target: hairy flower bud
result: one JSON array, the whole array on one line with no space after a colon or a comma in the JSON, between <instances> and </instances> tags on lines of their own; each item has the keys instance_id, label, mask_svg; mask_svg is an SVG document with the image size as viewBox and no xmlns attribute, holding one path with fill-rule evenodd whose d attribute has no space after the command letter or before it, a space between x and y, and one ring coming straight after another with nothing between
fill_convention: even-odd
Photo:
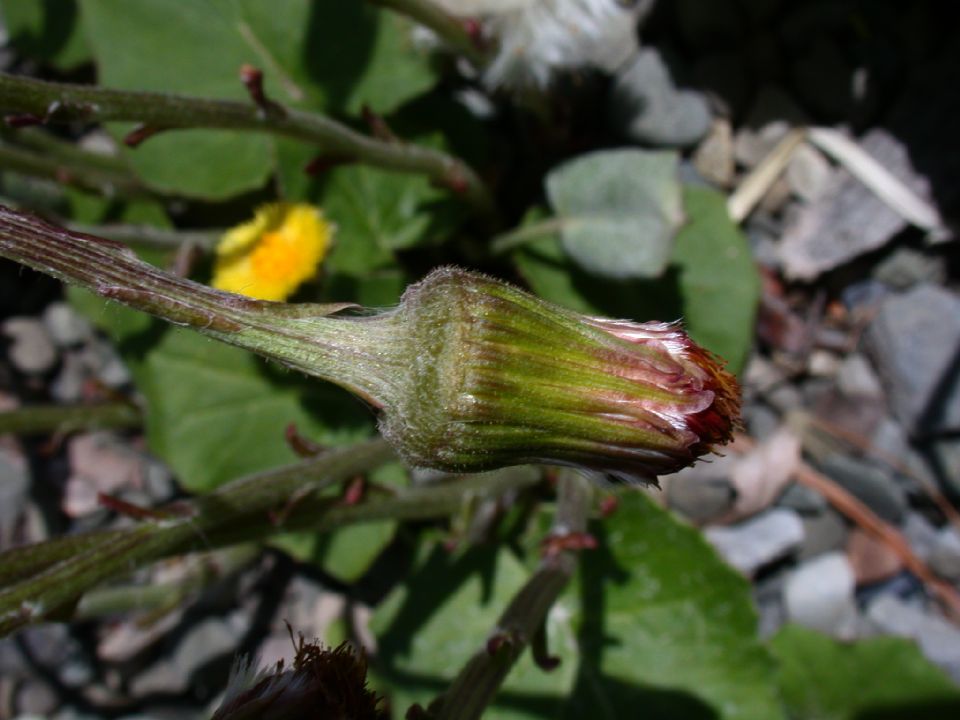
<instances>
[{"instance_id":1,"label":"hairy flower bud","mask_svg":"<svg viewBox=\"0 0 960 720\"><path fill-rule=\"evenodd\" d=\"M406 336L407 369L391 398L386 398L380 430L410 463L454 471L479 471L507 465L542 462L571 465L612 474L616 477L649 479L678 470L730 439L739 412L738 385L710 353L695 345L676 324L629 322L586 317L542 300L498 280L444 267L408 289L397 312Z\"/></svg>"},{"instance_id":2,"label":"hairy flower bud","mask_svg":"<svg viewBox=\"0 0 960 720\"><path fill-rule=\"evenodd\" d=\"M334 382L362 397L381 412L380 428L402 457L412 464L456 472L472 472L525 463L559 463L607 473L623 479L648 479L680 469L730 439L739 412L738 385L710 353L696 346L677 325L591 318L566 310L492 278L451 268L440 268L406 291L398 308L343 316L350 305L287 304L255 300L216 290L150 267L117 243L52 226L36 218L0 207L0 254L176 323L185 324L222 341L254 351L300 371Z\"/></svg>"}]
</instances>

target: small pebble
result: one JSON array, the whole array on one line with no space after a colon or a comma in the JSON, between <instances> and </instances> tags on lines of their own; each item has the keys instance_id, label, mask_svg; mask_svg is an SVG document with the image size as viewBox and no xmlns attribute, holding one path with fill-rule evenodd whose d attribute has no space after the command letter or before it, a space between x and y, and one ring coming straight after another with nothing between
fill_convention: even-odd
<instances>
[{"instance_id":1,"label":"small pebble","mask_svg":"<svg viewBox=\"0 0 960 720\"><path fill-rule=\"evenodd\" d=\"M44 716L54 711L59 706L59 700L56 693L47 683L30 680L21 685L17 690L15 702L18 712L23 714Z\"/></svg>"},{"instance_id":2,"label":"small pebble","mask_svg":"<svg viewBox=\"0 0 960 720\"><path fill-rule=\"evenodd\" d=\"M843 552L832 552L818 557L803 564L790 574L784 586L784 602L789 618L794 622L840 639L851 639L855 635L858 622L858 614L854 598L855 578L853 569Z\"/></svg>"},{"instance_id":3,"label":"small pebble","mask_svg":"<svg viewBox=\"0 0 960 720\"><path fill-rule=\"evenodd\" d=\"M872 584L888 579L899 573L903 566L900 558L888 544L859 528L854 528L850 534L846 550L848 558L853 569L857 585Z\"/></svg>"},{"instance_id":4,"label":"small pebble","mask_svg":"<svg viewBox=\"0 0 960 720\"><path fill-rule=\"evenodd\" d=\"M857 397L880 398L884 397L884 392L881 383L869 362L862 354L854 353L845 357L839 368L836 379L837 385L841 392L848 397Z\"/></svg>"},{"instance_id":5,"label":"small pebble","mask_svg":"<svg viewBox=\"0 0 960 720\"><path fill-rule=\"evenodd\" d=\"M11 363L20 371L26 374L42 374L52 369L57 360L57 351L42 323L38 319L27 317L14 317L6 320L0 327L0 332L12 341L8 351Z\"/></svg>"},{"instance_id":6,"label":"small pebble","mask_svg":"<svg viewBox=\"0 0 960 720\"><path fill-rule=\"evenodd\" d=\"M93 330L89 322L77 313L67 302L54 302L47 306L42 317L44 325L52 341L61 348L69 348L80 344L93 336Z\"/></svg>"},{"instance_id":7,"label":"small pebble","mask_svg":"<svg viewBox=\"0 0 960 720\"><path fill-rule=\"evenodd\" d=\"M943 577L954 582L960 580L960 534L954 526L946 526L937 533L936 540L929 556L929 563L932 569Z\"/></svg>"},{"instance_id":8,"label":"small pebble","mask_svg":"<svg viewBox=\"0 0 960 720\"><path fill-rule=\"evenodd\" d=\"M849 531L846 522L840 514L830 507L826 507L820 512L812 516L803 518L805 534L805 539L799 550L798 557L801 561L815 558L827 552L842 551L847 544Z\"/></svg>"},{"instance_id":9,"label":"small pebble","mask_svg":"<svg viewBox=\"0 0 960 720\"><path fill-rule=\"evenodd\" d=\"M737 525L725 527L710 527L705 530L706 538L729 564L747 574L751 574L765 565L782 557L800 545L804 538L804 527L798 513L782 508L775 508Z\"/></svg>"}]
</instances>

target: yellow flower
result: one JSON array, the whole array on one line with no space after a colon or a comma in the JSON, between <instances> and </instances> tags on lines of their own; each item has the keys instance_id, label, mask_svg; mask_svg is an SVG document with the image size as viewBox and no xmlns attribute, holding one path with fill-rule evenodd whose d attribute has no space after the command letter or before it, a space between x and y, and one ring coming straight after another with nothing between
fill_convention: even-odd
<instances>
[{"instance_id":1,"label":"yellow flower","mask_svg":"<svg viewBox=\"0 0 960 720\"><path fill-rule=\"evenodd\" d=\"M306 280L314 276L331 243L334 226L326 220L320 210L310 205L301 203L275 203L259 207L252 220L228 230L222 238L217 248L212 286L258 299L280 301L286 299Z\"/></svg>"}]
</instances>

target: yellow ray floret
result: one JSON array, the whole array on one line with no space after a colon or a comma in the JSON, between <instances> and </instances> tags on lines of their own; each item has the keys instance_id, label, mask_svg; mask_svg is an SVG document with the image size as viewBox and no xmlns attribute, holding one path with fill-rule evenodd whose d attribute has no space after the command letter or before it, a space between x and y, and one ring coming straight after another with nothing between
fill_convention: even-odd
<instances>
[{"instance_id":1,"label":"yellow ray floret","mask_svg":"<svg viewBox=\"0 0 960 720\"><path fill-rule=\"evenodd\" d=\"M276 203L259 207L252 220L228 230L222 238L217 248L212 286L258 299L281 301L287 298L305 281L314 276L331 243L334 227L324 217L320 210L308 204Z\"/></svg>"}]
</instances>

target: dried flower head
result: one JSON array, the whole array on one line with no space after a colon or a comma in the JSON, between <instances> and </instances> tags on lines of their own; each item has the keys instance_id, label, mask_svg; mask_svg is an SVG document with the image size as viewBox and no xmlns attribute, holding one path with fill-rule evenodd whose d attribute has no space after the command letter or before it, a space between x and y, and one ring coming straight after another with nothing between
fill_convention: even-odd
<instances>
[{"instance_id":1,"label":"dried flower head","mask_svg":"<svg viewBox=\"0 0 960 720\"><path fill-rule=\"evenodd\" d=\"M286 299L305 281L315 275L331 244L333 227L318 209L308 204L275 203L260 207L251 221L235 227L226 232L218 245L212 286L258 299L278 301Z\"/></svg>"},{"instance_id":2,"label":"dried flower head","mask_svg":"<svg viewBox=\"0 0 960 720\"><path fill-rule=\"evenodd\" d=\"M497 52L484 73L484 81L489 87L528 88L545 89L557 72L587 67L598 67L611 70L626 59L637 48L635 3L628 0L442 0L442 4L450 13L463 17L473 15L483 16L485 30L497 43Z\"/></svg>"},{"instance_id":3,"label":"dried flower head","mask_svg":"<svg viewBox=\"0 0 960 720\"><path fill-rule=\"evenodd\" d=\"M234 666L223 701L212 720L328 720L334 718L357 720L387 720L388 715L381 698L367 687L367 665L365 655L345 643L335 648L325 647L316 642L308 642L300 635L291 669L285 669L282 659L272 671L254 669L254 663L248 659L241 659Z\"/></svg>"}]
</instances>

